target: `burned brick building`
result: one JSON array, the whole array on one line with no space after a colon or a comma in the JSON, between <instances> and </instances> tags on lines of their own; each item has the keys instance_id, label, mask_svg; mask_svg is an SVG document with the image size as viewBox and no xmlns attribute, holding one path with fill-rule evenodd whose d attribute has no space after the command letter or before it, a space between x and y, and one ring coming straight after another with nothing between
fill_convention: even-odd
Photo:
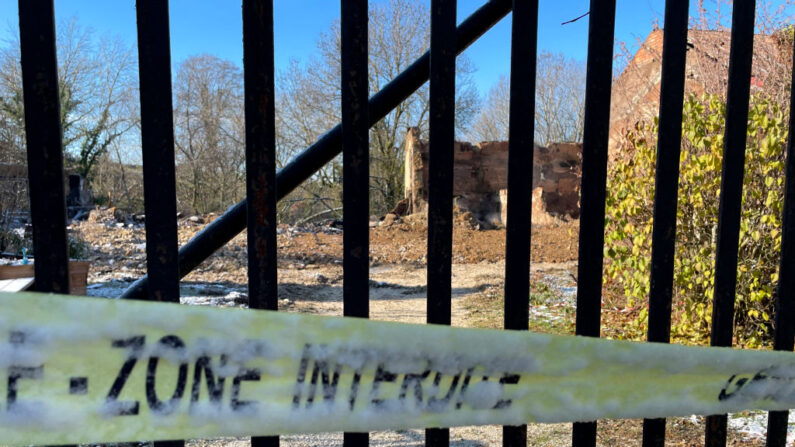
<instances>
[{"instance_id":1,"label":"burned brick building","mask_svg":"<svg viewBox=\"0 0 795 447\"><path fill-rule=\"evenodd\" d=\"M609 151L611 160L618 157L627 131L632 130L639 121L650 122L659 113L662 64L663 29L655 29L648 36L614 82L611 95L610 129L609 134ZM727 87L731 33L727 31L690 29L687 34L687 51L685 71L685 94L701 95L706 93L725 97ZM784 95L788 102L792 62L792 42L782 35L754 34L751 88L752 94L762 92L770 96Z\"/></svg>"},{"instance_id":2,"label":"burned brick building","mask_svg":"<svg viewBox=\"0 0 795 447\"><path fill-rule=\"evenodd\" d=\"M454 151L454 188L455 204L459 210L471 212L481 221L496 225L505 225L507 213L508 142L483 142L475 144L464 142L456 142ZM535 146L532 178L528 176L533 188L533 222L540 224L552 223L556 219L575 219L579 217L579 192L581 173L582 145L578 143L553 143L547 147ZM420 140L417 129L410 128L406 137L405 150L404 191L408 204L409 213L425 212L427 208L428 187L428 160L429 146L427 142Z\"/></svg>"}]
</instances>

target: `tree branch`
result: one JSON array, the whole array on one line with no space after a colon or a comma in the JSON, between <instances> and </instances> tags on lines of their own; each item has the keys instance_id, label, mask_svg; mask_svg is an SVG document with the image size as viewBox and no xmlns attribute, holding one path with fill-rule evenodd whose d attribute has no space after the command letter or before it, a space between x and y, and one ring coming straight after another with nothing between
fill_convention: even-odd
<instances>
[{"instance_id":1,"label":"tree branch","mask_svg":"<svg viewBox=\"0 0 795 447\"><path fill-rule=\"evenodd\" d=\"M587 12L575 18L568 21L562 22L561 25L565 25L568 24L573 23L589 15L590 13L590 11Z\"/></svg>"}]
</instances>

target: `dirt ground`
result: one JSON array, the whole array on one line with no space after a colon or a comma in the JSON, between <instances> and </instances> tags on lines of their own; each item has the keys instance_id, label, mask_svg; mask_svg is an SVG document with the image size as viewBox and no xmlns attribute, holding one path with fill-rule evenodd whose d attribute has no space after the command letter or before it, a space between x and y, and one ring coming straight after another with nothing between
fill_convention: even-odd
<instances>
[{"instance_id":1,"label":"dirt ground","mask_svg":"<svg viewBox=\"0 0 795 447\"><path fill-rule=\"evenodd\" d=\"M85 240L90 248L89 252L95 271L124 272L137 276L145 272L145 235L143 225L117 222L111 219L99 217L92 221L78 222L72 226L74 232ZM421 266L425 264L425 255L427 248L427 223L424 218L411 215L393 222L383 221L370 230L371 265L394 264ZM342 263L342 229L327 225L318 225L298 228L281 225L278 232L278 248L280 267ZM504 229L480 230L463 215L457 215L454 227L453 264L493 263L504 259L505 233ZM531 244L532 263L557 263L575 260L577 256L578 221L573 221L532 229ZM245 281L246 236L244 231L203 264L201 268L184 279L215 281L218 277L206 278L200 272L229 273L224 279ZM184 244L206 225L214 216L200 218L198 222L182 219L179 228L179 243ZM243 273L239 279L236 274Z\"/></svg>"},{"instance_id":2,"label":"dirt ground","mask_svg":"<svg viewBox=\"0 0 795 447\"><path fill-rule=\"evenodd\" d=\"M427 222L421 216L409 216L401 219L372 222L370 232L371 255L370 316L377 320L420 323L425 322L426 278L425 258ZM333 315L342 315L342 230L331 223L299 228L280 226L278 232L280 310ZM452 281L452 324L463 327L502 327L505 233L503 229L482 230L466 214L455 217ZM530 325L533 331L573 334L575 302L578 225L577 221L532 228L532 247ZM145 273L145 234L143 226L123 219L119 223L111 210L97 213L87 221L75 223L70 230L86 242L88 260L92 260L88 293L95 296L118 296L132 281ZM181 301L186 304L245 307L247 303L246 236L244 232L189 274L181 283ZM642 421L605 421L599 424L598 445L603 446L640 445ZM501 444L501 428L492 426L456 428L451 430L451 446L488 446ZM703 445L703 421L697 418L669 420L667 445L679 446ZM571 445L571 424L535 424L528 427L530 445L549 446ZM394 432L374 432L371 444L383 446L422 445L424 434L418 430ZM341 445L341 434L283 436L282 446ZM179 220L179 244L185 243L215 217L211 215ZM244 439L192 440L191 445L212 446L245 444ZM729 445L746 446L764 444L731 430Z\"/></svg>"}]
</instances>

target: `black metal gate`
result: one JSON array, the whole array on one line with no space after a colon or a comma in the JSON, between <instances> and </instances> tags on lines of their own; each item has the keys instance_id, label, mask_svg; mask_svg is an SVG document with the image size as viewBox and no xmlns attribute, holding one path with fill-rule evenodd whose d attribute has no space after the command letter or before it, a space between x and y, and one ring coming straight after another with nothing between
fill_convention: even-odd
<instances>
[{"instance_id":1,"label":"black metal gate","mask_svg":"<svg viewBox=\"0 0 795 447\"><path fill-rule=\"evenodd\" d=\"M247 200L237 204L178 251L168 14L168 0L137 0L137 13L148 275L129 287L123 297L164 301L179 301L179 280L247 226L250 308L277 310L276 203L342 150L344 165L344 315L368 317L368 129L430 78L430 156L427 323L450 325L455 57L509 12L513 11L507 229L505 288L505 329L528 330L531 194L524 176L532 169L538 0L490 0L456 28L456 0L431 0L431 50L369 99L367 77L367 0L342 0L342 122L276 173L274 132L273 0L243 0ZM19 0L22 67L37 291L68 293L67 241L53 0ZM599 337L608 137L612 68L615 0L591 0L588 50L576 324L577 335ZM689 0L666 1L650 288L649 341L669 342L670 333L675 227ZM754 0L734 0L726 125L717 245L712 342L714 346L731 346L755 5ZM791 140L787 146L787 171L780 279L777 292L775 349L792 351L795 317L795 154ZM784 446L786 441L787 412L770 412L767 446ZM725 445L727 420L724 414L707 418L706 445ZM665 419L644 420L643 446L664 445ZM573 424L574 446L596 445L596 422ZM527 445L526 426L504 428L504 445ZM426 445L448 445L450 433L445 429L426 430ZM344 445L367 445L367 433L346 433ZM279 445L277 437L251 439L254 446Z\"/></svg>"}]
</instances>

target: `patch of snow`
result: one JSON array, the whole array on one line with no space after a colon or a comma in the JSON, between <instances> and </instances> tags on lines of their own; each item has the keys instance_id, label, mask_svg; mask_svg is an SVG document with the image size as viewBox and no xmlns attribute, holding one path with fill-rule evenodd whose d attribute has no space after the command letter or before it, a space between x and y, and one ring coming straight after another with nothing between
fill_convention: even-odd
<instances>
[{"instance_id":1,"label":"patch of snow","mask_svg":"<svg viewBox=\"0 0 795 447\"><path fill-rule=\"evenodd\" d=\"M767 412L754 411L742 413L729 414L728 423L729 427L739 432L744 434L751 439L765 439L767 432L767 428L768 416ZM793 445L795 442L795 412L789 412L787 432L787 445Z\"/></svg>"},{"instance_id":2,"label":"patch of snow","mask_svg":"<svg viewBox=\"0 0 795 447\"><path fill-rule=\"evenodd\" d=\"M560 314L559 311L554 311L549 308L553 306L539 305L531 305L529 309L529 313L531 317L538 319L546 320L551 321L558 321L564 319L564 315ZM562 307L560 306L554 306L555 307Z\"/></svg>"},{"instance_id":3,"label":"patch of snow","mask_svg":"<svg viewBox=\"0 0 795 447\"><path fill-rule=\"evenodd\" d=\"M201 283L197 284L183 284L180 288L180 302L184 304L223 307L236 307L248 304L248 297L245 288L231 286L221 283Z\"/></svg>"},{"instance_id":4,"label":"patch of snow","mask_svg":"<svg viewBox=\"0 0 795 447\"><path fill-rule=\"evenodd\" d=\"M249 300L247 295L238 291L232 291L224 296L224 299L232 302L236 304L248 304Z\"/></svg>"},{"instance_id":5,"label":"patch of snow","mask_svg":"<svg viewBox=\"0 0 795 447\"><path fill-rule=\"evenodd\" d=\"M543 304L531 304L529 308L529 314L532 319L554 322L565 320L570 317L566 313L567 310L572 310L576 308L576 287L570 275L564 272L543 274L540 282L547 286L550 293L546 295Z\"/></svg>"}]
</instances>

